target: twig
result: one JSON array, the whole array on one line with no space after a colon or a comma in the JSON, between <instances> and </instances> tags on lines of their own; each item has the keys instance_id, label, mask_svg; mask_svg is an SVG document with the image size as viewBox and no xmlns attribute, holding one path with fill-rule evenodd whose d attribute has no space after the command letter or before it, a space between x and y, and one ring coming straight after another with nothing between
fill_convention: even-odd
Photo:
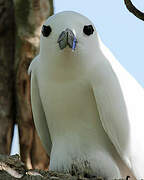
<instances>
[{"instance_id":1,"label":"twig","mask_svg":"<svg viewBox=\"0 0 144 180\"><path fill-rule=\"evenodd\" d=\"M144 13L139 10L134 6L130 0L124 0L126 6L128 10L138 18L144 21Z\"/></svg>"}]
</instances>

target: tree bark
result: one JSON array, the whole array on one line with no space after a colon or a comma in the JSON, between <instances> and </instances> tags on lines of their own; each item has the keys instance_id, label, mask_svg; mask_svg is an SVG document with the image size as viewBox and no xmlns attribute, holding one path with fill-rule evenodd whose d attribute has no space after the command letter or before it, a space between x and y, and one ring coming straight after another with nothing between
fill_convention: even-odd
<instances>
[{"instance_id":1,"label":"tree bark","mask_svg":"<svg viewBox=\"0 0 144 180\"><path fill-rule=\"evenodd\" d=\"M53 2L50 0L24 0L26 1L19 0L15 0L15 19L17 32L16 37L16 41L15 68L15 78L16 82L15 86L16 94L16 105L17 115L16 119L18 124L20 141L20 153L22 161L25 163L28 169L35 168L47 169L49 164L49 158L44 149L40 141L35 129L33 121L30 100L30 79L27 72L30 63L33 58L38 54L39 48L40 29L44 21L48 16L52 15L53 11Z\"/></svg>"},{"instance_id":2,"label":"tree bark","mask_svg":"<svg viewBox=\"0 0 144 180\"><path fill-rule=\"evenodd\" d=\"M14 82L13 73L14 55L15 37L14 30L15 26L14 21L14 11L13 4L12 0L0 0L0 154L8 154L10 153L12 137L13 135L13 129L15 112L14 95Z\"/></svg>"}]
</instances>

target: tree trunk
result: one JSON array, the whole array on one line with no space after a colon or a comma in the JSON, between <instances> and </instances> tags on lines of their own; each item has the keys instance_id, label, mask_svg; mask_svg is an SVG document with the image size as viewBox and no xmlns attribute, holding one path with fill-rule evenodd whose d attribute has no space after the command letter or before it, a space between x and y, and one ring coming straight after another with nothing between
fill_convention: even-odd
<instances>
[{"instance_id":1,"label":"tree trunk","mask_svg":"<svg viewBox=\"0 0 144 180\"><path fill-rule=\"evenodd\" d=\"M14 49L15 43L14 38L15 40L14 33L14 26L15 28L14 21L14 13L13 4L12 0L0 0L0 154L8 154L10 153L12 137L13 135L14 115L15 108L14 101L14 81L13 74L14 54Z\"/></svg>"},{"instance_id":2,"label":"tree trunk","mask_svg":"<svg viewBox=\"0 0 144 180\"><path fill-rule=\"evenodd\" d=\"M39 138L37 134L34 126L31 108L30 99L30 79L27 72L28 67L32 59L38 54L39 48L39 39L41 26L46 18L53 14L53 1L51 0L0 0L0 154L10 154L14 123L18 123L20 142L20 153L22 161L25 162L27 168L38 168L47 169L49 164L49 158L46 153L42 146Z\"/></svg>"},{"instance_id":3,"label":"tree trunk","mask_svg":"<svg viewBox=\"0 0 144 180\"><path fill-rule=\"evenodd\" d=\"M42 146L38 136L35 129L33 121L30 100L30 79L27 72L30 63L33 58L38 54L39 48L40 29L44 21L48 16L52 15L53 11L53 5L52 1L48 0L24 0L26 1L19 0L15 0L15 19L17 32L16 37L16 46L15 63L16 93L17 122L18 124L20 139L20 153L22 161L26 164L27 168L31 169L32 168L36 168L47 169L49 164L49 158Z\"/></svg>"}]
</instances>

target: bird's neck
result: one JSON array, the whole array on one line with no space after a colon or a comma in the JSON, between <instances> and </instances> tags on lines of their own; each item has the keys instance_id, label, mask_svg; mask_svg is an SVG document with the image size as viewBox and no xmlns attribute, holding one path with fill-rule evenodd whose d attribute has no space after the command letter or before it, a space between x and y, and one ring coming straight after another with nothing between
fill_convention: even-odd
<instances>
[{"instance_id":1,"label":"bird's neck","mask_svg":"<svg viewBox=\"0 0 144 180\"><path fill-rule=\"evenodd\" d=\"M64 57L60 56L62 57L54 56L56 57L51 57L51 59L47 59L44 57L43 56L43 61L42 65L46 72L47 72L47 76L50 78L58 80L64 80L62 81L69 80L67 81L72 80L78 79L82 77L87 76L88 72L90 71L93 66L92 61L91 63L89 59L85 60L87 59L80 57L67 57L69 56ZM87 62L88 60L89 60L89 62Z\"/></svg>"}]
</instances>

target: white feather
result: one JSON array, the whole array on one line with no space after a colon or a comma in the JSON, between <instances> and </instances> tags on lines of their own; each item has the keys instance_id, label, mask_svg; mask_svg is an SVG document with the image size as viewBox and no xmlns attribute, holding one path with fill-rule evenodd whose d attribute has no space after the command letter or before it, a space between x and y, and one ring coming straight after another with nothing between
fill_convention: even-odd
<instances>
[{"instance_id":1,"label":"white feather","mask_svg":"<svg viewBox=\"0 0 144 180\"><path fill-rule=\"evenodd\" d=\"M102 72L108 69L112 69L107 75L107 80L100 86L101 90L95 85L96 87L94 91L95 93L96 99L100 99L96 102L100 105L101 116L102 115L101 119L105 129L109 135L112 141L115 145L121 156L132 170L136 177L140 179L144 177L144 173L143 169L144 165L144 160L143 156L144 152L144 145L142 142L144 138L144 133L143 129L144 125L144 109L143 111L144 103L144 90L137 82L119 63L113 56L109 50L104 46L100 39L99 40L101 49L103 53L108 61L108 67L103 69ZM109 123L108 118L110 116L120 123ZM122 141L127 144L128 150L121 144L121 140ZM118 135L120 139L115 140L115 134L119 134ZM114 79L114 77L117 82L116 87L113 79ZM122 108L120 103L122 100L123 102ZM111 92L115 91L115 97L113 97L114 93ZM121 118L120 114L126 117ZM118 86L120 88L117 90ZM115 105L115 100L117 102ZM117 118L114 117L117 116ZM97 93L98 90L98 95ZM125 152L126 149L126 154Z\"/></svg>"},{"instance_id":2,"label":"white feather","mask_svg":"<svg viewBox=\"0 0 144 180\"><path fill-rule=\"evenodd\" d=\"M32 109L34 120L34 124L35 122L36 129L44 147L47 151L47 152L50 157L51 147L51 140L48 127L47 124L44 111L43 112L43 107L41 101L41 99L39 93L39 87L37 83L37 79L35 73L36 73L35 69L39 60L38 58L39 57L35 58L31 65L29 69L29 72L32 71L31 78L31 99Z\"/></svg>"}]
</instances>

